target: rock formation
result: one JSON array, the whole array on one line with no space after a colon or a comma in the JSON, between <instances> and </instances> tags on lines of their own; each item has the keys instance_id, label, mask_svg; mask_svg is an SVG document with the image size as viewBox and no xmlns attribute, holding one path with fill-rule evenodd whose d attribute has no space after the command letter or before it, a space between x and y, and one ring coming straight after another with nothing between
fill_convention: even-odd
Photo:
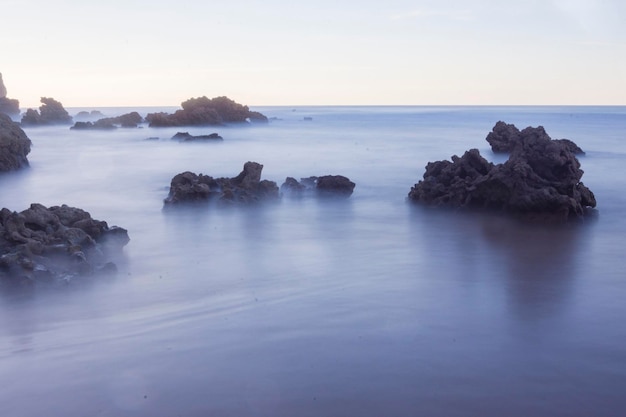
<instances>
[{"instance_id":1,"label":"rock formation","mask_svg":"<svg viewBox=\"0 0 626 417\"><path fill-rule=\"evenodd\" d=\"M117 127L130 128L137 128L139 124L143 122L143 118L136 112L131 112L120 116L108 118L102 118L94 122L88 121L78 121L69 129L82 130L101 130L116 129Z\"/></svg>"},{"instance_id":2,"label":"rock formation","mask_svg":"<svg viewBox=\"0 0 626 417\"><path fill-rule=\"evenodd\" d=\"M42 106L39 107L39 111L32 109L28 109L23 116L21 121L22 125L27 126L47 125L54 124L72 124L72 118L64 108L62 104L52 98L42 97L40 101L42 102Z\"/></svg>"},{"instance_id":3,"label":"rock formation","mask_svg":"<svg viewBox=\"0 0 626 417\"><path fill-rule=\"evenodd\" d=\"M103 272L114 272L117 266L110 260L130 241L126 229L114 226L109 227L106 222L92 219L89 213L81 209L64 205L47 208L40 204L32 204L29 208L21 212L13 212L4 207L0 212L0 287L10 287L55 286L85 279Z\"/></svg>"},{"instance_id":4,"label":"rock formation","mask_svg":"<svg viewBox=\"0 0 626 417\"><path fill-rule=\"evenodd\" d=\"M2 74L0 72L0 112L12 116L19 115L20 111L19 106L19 101L14 99L7 98L7 90L5 86L2 78Z\"/></svg>"},{"instance_id":5,"label":"rock formation","mask_svg":"<svg viewBox=\"0 0 626 417\"><path fill-rule=\"evenodd\" d=\"M339 175L324 175L326 176L302 178L299 183L294 177L287 177L285 181L281 186L281 190L285 195L298 197L309 193L313 193L318 196L325 197L350 197L355 187L355 183L349 180L347 177Z\"/></svg>"},{"instance_id":6,"label":"rock formation","mask_svg":"<svg viewBox=\"0 0 626 417\"><path fill-rule=\"evenodd\" d=\"M494 153L510 153L520 139L520 130L515 125L506 123L502 121L498 121L493 128L491 132L487 135L486 140L490 145ZM584 155L584 151L572 141L568 139L556 139L555 141L561 142L563 144L575 155Z\"/></svg>"},{"instance_id":7,"label":"rock formation","mask_svg":"<svg viewBox=\"0 0 626 417\"><path fill-rule=\"evenodd\" d=\"M276 182L260 179L263 165L255 162L246 162L241 173L235 178L214 178L210 176L188 172L184 172L177 175L171 180L169 195L164 201L167 205L188 202L202 202L215 201L221 204L231 204L248 205L266 201L278 200L279 192Z\"/></svg>"},{"instance_id":8,"label":"rock formation","mask_svg":"<svg viewBox=\"0 0 626 417\"><path fill-rule=\"evenodd\" d=\"M248 107L237 103L226 97L218 97L211 99L204 97L192 98L182 103L182 109L170 114L162 112L158 113L150 113L145 117L151 127L190 126L194 125L220 125L228 123L263 122L268 122L267 117L258 112L250 111Z\"/></svg>"},{"instance_id":9,"label":"rock formation","mask_svg":"<svg viewBox=\"0 0 626 417\"><path fill-rule=\"evenodd\" d=\"M0 171L5 171L16 170L29 165L27 157L31 147L31 142L19 125L11 120L7 115L0 113Z\"/></svg>"},{"instance_id":10,"label":"rock formation","mask_svg":"<svg viewBox=\"0 0 626 417\"><path fill-rule=\"evenodd\" d=\"M217 141L221 141L224 139L216 133L212 133L207 135L195 135L197 136L192 135L187 132L178 132L170 139L177 140L181 142L190 142L194 141L205 142L207 141L212 142Z\"/></svg>"},{"instance_id":11,"label":"rock formation","mask_svg":"<svg viewBox=\"0 0 626 417\"><path fill-rule=\"evenodd\" d=\"M433 206L461 207L487 209L508 212L526 218L555 221L564 221L583 217L592 208L596 206L594 194L580 181L583 174L578 160L566 143L550 139L543 127L528 127L520 132L515 138L510 156L506 163L495 165L485 160L476 149L469 150L461 157L453 156L451 161L428 162L423 178L409 192L409 200ZM515 131L508 126L499 125L498 131L501 136Z\"/></svg>"}]
</instances>

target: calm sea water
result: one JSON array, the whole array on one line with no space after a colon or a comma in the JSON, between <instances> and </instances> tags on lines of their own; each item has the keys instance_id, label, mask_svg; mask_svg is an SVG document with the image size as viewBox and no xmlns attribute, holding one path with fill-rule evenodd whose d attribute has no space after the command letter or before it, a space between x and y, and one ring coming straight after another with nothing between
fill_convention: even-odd
<instances>
[{"instance_id":1,"label":"calm sea water","mask_svg":"<svg viewBox=\"0 0 626 417\"><path fill-rule=\"evenodd\" d=\"M0 416L18 417L50 415L83 416L626 416L626 219L626 107L254 107L275 120L265 126L216 128L136 129L101 132L70 131L67 127L28 128L26 132L33 142L29 170L0 176L0 204L18 212L35 202L49 206L67 204L88 210L94 218L127 228L131 237L115 279L56 291L41 291L27 297L0 296ZM581 225L558 228L520 226L505 219L411 207L405 200L410 187L422 177L426 163L476 148L489 160L504 161L492 155L485 138L498 119L522 127L542 125L553 138L571 138L588 153L582 157L583 180L598 199L598 217ZM264 164L263 178L282 183L286 176L344 174L357 184L350 200L337 202L283 199L279 204L247 209L224 210L192 209L162 210L172 176L185 170L216 176L237 176L246 160ZM179 143L168 139L179 130L200 134L217 132L225 138L222 143ZM134 109L99 109L111 117Z\"/></svg>"}]
</instances>

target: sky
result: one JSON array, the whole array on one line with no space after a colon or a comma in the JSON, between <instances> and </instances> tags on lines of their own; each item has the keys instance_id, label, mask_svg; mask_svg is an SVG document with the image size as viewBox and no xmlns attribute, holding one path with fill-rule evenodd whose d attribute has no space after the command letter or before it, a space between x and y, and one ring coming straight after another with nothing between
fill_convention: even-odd
<instances>
[{"instance_id":1,"label":"sky","mask_svg":"<svg viewBox=\"0 0 626 417\"><path fill-rule=\"evenodd\" d=\"M176 106L190 97L224 95L247 105L626 105L626 2L622 0L412 0L358 1L238 0L104 0L100 2L80 0L2 0L0 7L0 69L10 98L19 99L22 107L38 107L40 96L53 97L68 107L131 106Z\"/></svg>"}]
</instances>

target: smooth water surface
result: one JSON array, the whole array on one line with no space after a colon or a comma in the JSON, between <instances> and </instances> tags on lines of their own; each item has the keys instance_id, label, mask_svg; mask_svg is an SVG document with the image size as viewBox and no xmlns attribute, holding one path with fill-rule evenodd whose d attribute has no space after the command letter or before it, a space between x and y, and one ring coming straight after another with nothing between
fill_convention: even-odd
<instances>
[{"instance_id":1,"label":"smooth water surface","mask_svg":"<svg viewBox=\"0 0 626 417\"><path fill-rule=\"evenodd\" d=\"M28 295L0 294L0 415L15 417L51 415L78 416L626 416L626 300L625 219L626 107L255 107L273 119L268 125L215 128L120 129L106 132L70 131L66 126L25 129L33 144L30 169L0 176L0 203L19 212L33 203L82 207L97 219L129 229L130 240L114 279ZM505 159L492 155L485 138L498 119L522 127L542 125L553 138L571 138L588 153L580 158L584 183L597 195L598 215L593 221L557 228L522 225L506 219L413 207L405 201L409 189L422 177L426 163L478 148L485 157L499 163ZM244 209L215 210L200 206L162 210L172 176L187 170L214 176L237 176L246 160L264 164L263 177L281 184L287 176L344 174L357 184L351 199L340 201L283 198L280 203ZM197 134L220 133L222 143L179 143L168 139L179 130ZM127 109L101 109L113 117Z\"/></svg>"}]
</instances>

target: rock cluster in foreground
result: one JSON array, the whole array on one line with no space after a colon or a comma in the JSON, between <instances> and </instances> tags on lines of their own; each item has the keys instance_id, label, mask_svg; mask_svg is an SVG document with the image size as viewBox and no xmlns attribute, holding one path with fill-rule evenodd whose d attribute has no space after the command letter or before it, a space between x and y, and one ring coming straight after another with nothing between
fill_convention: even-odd
<instances>
[{"instance_id":1,"label":"rock cluster in foreground","mask_svg":"<svg viewBox=\"0 0 626 417\"><path fill-rule=\"evenodd\" d=\"M11 120L9 116L0 113L0 171L7 171L16 170L29 165L27 156L31 148L31 142L19 125Z\"/></svg>"},{"instance_id":2,"label":"rock cluster in foreground","mask_svg":"<svg viewBox=\"0 0 626 417\"><path fill-rule=\"evenodd\" d=\"M258 112L250 111L248 106L242 105L224 96L210 99L205 96L201 97L193 98L181 103L182 109L172 114L162 112L158 113L150 113L145 117L150 127L166 127L183 126L206 125L219 125L233 123L260 122L268 122L267 117Z\"/></svg>"},{"instance_id":3,"label":"rock cluster in foreground","mask_svg":"<svg viewBox=\"0 0 626 417\"><path fill-rule=\"evenodd\" d=\"M47 208L40 204L32 204L29 208L21 212L13 212L4 207L0 212L0 285L12 287L29 287L37 285L54 286L89 277L106 272L114 272L116 267L110 258L119 252L130 241L126 229L114 226L109 227L106 222L92 219L89 213L81 209L64 205Z\"/></svg>"},{"instance_id":4,"label":"rock cluster in foreground","mask_svg":"<svg viewBox=\"0 0 626 417\"><path fill-rule=\"evenodd\" d=\"M439 206L477 208L508 212L529 219L556 221L565 221L584 217L588 213L588 209L597 206L594 194L580 181L583 174L578 160L567 143L551 139L542 126L535 128L529 127L520 131L514 143L508 160L504 163L495 165L484 159L476 149L469 150L461 157L453 156L451 161L440 161L428 163L422 180L413 186L408 195L409 200L432 206Z\"/></svg>"},{"instance_id":5,"label":"rock cluster in foreground","mask_svg":"<svg viewBox=\"0 0 626 417\"><path fill-rule=\"evenodd\" d=\"M172 179L168 196L164 201L166 205L181 203L214 201L225 205L248 205L268 201L278 201L281 196L276 182L267 180L261 180L263 165L256 162L246 162L241 173L237 176L232 178L214 178L207 175L184 172L177 175ZM348 197L352 194L355 184L345 177L338 175L329 175L325 176L305 178L300 182L289 176L281 187L282 191L290 195L302 195L307 192L314 190L318 195Z\"/></svg>"}]
</instances>

